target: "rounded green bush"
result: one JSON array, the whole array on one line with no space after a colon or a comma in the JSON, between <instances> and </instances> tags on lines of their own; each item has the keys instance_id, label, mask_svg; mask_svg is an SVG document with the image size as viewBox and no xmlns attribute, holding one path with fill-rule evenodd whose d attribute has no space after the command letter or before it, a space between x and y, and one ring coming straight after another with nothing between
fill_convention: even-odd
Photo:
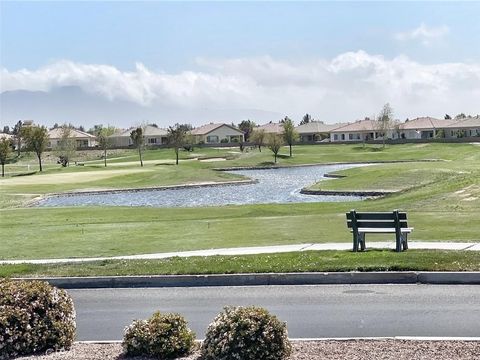
<instances>
[{"instance_id":1,"label":"rounded green bush","mask_svg":"<svg viewBox=\"0 0 480 360\"><path fill-rule=\"evenodd\" d=\"M277 360L286 359L291 353L291 345L288 339L286 324L278 320L276 316L270 314L266 309L252 306L253 307L226 307L214 320L208 327L201 351L202 359L207 360L229 360L233 359L250 360Z\"/></svg>"},{"instance_id":2,"label":"rounded green bush","mask_svg":"<svg viewBox=\"0 0 480 360\"><path fill-rule=\"evenodd\" d=\"M150 319L144 320L136 320L129 326L125 328L123 343L124 350L127 356L148 356L160 359L170 359L190 354L193 350L195 335L187 326L187 322L181 315L169 313L163 314L156 312Z\"/></svg>"},{"instance_id":3,"label":"rounded green bush","mask_svg":"<svg viewBox=\"0 0 480 360\"><path fill-rule=\"evenodd\" d=\"M76 329L74 304L67 292L52 286L45 282L39 281L20 281L0 280L0 360L6 359L20 355L26 355L50 349L57 350L70 348L74 340Z\"/></svg>"}]
</instances>

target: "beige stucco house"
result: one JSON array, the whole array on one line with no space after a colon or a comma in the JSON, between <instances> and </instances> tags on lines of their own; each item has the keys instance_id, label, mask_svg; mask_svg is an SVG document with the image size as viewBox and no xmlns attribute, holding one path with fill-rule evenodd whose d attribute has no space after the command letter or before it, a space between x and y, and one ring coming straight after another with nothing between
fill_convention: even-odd
<instances>
[{"instance_id":1,"label":"beige stucco house","mask_svg":"<svg viewBox=\"0 0 480 360\"><path fill-rule=\"evenodd\" d=\"M150 146L163 145L168 143L168 134L167 130L156 127L151 125L146 125L148 126L143 127L143 132L145 141L145 145ZM132 140L130 136L131 132L136 128L134 127L128 129L119 131L110 136L110 138L114 147L127 147L133 144Z\"/></svg>"},{"instance_id":2,"label":"beige stucco house","mask_svg":"<svg viewBox=\"0 0 480 360\"><path fill-rule=\"evenodd\" d=\"M98 144L95 136L85 132L71 128L70 131L70 137L74 139L77 148L85 148L94 147ZM52 129L48 132L49 140L48 147L53 148L57 147L62 137L62 127Z\"/></svg>"},{"instance_id":3,"label":"beige stucco house","mask_svg":"<svg viewBox=\"0 0 480 360\"><path fill-rule=\"evenodd\" d=\"M377 140L382 139L382 135L379 130L377 122L368 118L363 120L359 120L353 123L347 124L339 127L330 131L330 141L333 142L358 141L364 141ZM393 131L388 131L387 138L394 138L395 136Z\"/></svg>"},{"instance_id":4,"label":"beige stucco house","mask_svg":"<svg viewBox=\"0 0 480 360\"><path fill-rule=\"evenodd\" d=\"M283 128L283 124L282 123L278 123L270 122L269 123L255 127L254 130L255 131L262 131L262 130L267 134L271 133L282 134L284 130Z\"/></svg>"},{"instance_id":5,"label":"beige stucco house","mask_svg":"<svg viewBox=\"0 0 480 360\"><path fill-rule=\"evenodd\" d=\"M470 117L463 119L459 120L445 127L445 137L448 138L476 137L480 137L480 116L478 115L474 117Z\"/></svg>"},{"instance_id":6,"label":"beige stucco house","mask_svg":"<svg viewBox=\"0 0 480 360\"><path fill-rule=\"evenodd\" d=\"M244 142L244 133L236 127L222 123L211 123L191 130L190 134L192 135L195 144L203 143L208 144L229 143L239 143Z\"/></svg>"},{"instance_id":7,"label":"beige stucco house","mask_svg":"<svg viewBox=\"0 0 480 360\"><path fill-rule=\"evenodd\" d=\"M441 136L442 131L446 133L447 127L455 123L455 120L447 119L449 120L442 119L438 119L431 117L419 117L411 120L407 120L403 123L399 125L398 131L400 139L432 139Z\"/></svg>"},{"instance_id":8,"label":"beige stucco house","mask_svg":"<svg viewBox=\"0 0 480 360\"><path fill-rule=\"evenodd\" d=\"M325 139L329 139L331 131L347 124L326 124L322 122L318 121L313 121L311 122L297 126L296 130L299 134L301 142L306 142L321 141Z\"/></svg>"}]
</instances>

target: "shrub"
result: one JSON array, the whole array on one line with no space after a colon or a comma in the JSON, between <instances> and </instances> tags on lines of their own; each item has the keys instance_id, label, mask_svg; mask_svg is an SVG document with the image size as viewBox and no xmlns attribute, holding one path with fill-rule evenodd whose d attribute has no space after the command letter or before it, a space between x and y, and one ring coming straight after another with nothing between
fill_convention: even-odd
<instances>
[{"instance_id":1,"label":"shrub","mask_svg":"<svg viewBox=\"0 0 480 360\"><path fill-rule=\"evenodd\" d=\"M123 347L127 356L149 356L161 359L169 359L187 355L192 352L194 343L195 335L187 326L187 322L181 315L172 313L164 314L156 311L150 319L146 320L136 320L129 326L125 328L123 343Z\"/></svg>"},{"instance_id":2,"label":"shrub","mask_svg":"<svg viewBox=\"0 0 480 360\"><path fill-rule=\"evenodd\" d=\"M45 282L37 281L18 281L0 280L0 360L6 359L16 356L30 354L51 349L57 350L70 348L74 340L76 327L75 320L75 312L73 302L69 295L63 290L54 287Z\"/></svg>"},{"instance_id":3,"label":"shrub","mask_svg":"<svg viewBox=\"0 0 480 360\"><path fill-rule=\"evenodd\" d=\"M201 353L204 360L225 360L230 359L253 360L278 360L285 359L291 354L291 345L288 339L286 324L278 320L277 316L271 315L265 308L253 307L226 307L223 312L219 314L209 326L207 330L205 340L202 345Z\"/></svg>"}]
</instances>

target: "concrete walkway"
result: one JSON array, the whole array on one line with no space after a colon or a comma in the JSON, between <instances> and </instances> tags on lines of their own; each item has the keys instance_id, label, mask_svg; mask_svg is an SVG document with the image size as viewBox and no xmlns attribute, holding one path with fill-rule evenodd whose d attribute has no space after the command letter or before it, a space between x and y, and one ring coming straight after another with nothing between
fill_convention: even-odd
<instances>
[{"instance_id":1,"label":"concrete walkway","mask_svg":"<svg viewBox=\"0 0 480 360\"><path fill-rule=\"evenodd\" d=\"M135 260L162 259L176 257L210 256L219 255L245 255L308 251L319 250L352 250L352 243L331 243L315 244L306 244L271 246L257 247L244 247L202 250L179 252L160 253L106 257L49 259L17 260L0 260L0 265L11 264L46 264L69 263L76 263L107 260ZM409 249L426 249L449 250L457 250L480 251L480 242L433 242L409 241ZM395 242L368 242L367 249L395 248Z\"/></svg>"}]
</instances>

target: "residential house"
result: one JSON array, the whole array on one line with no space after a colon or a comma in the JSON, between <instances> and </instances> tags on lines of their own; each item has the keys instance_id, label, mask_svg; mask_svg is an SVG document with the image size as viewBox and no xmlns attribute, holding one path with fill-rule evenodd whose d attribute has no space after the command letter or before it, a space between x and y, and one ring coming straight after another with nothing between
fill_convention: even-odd
<instances>
[{"instance_id":1,"label":"residential house","mask_svg":"<svg viewBox=\"0 0 480 360\"><path fill-rule=\"evenodd\" d=\"M168 134L167 130L156 127L157 126L148 125L143 128L143 133L145 141L145 145L150 146L163 145L168 143ZM136 128L134 127L125 130L121 130L115 133L109 137L111 139L113 147L127 147L133 145L133 142L130 136L131 132Z\"/></svg>"},{"instance_id":2,"label":"residential house","mask_svg":"<svg viewBox=\"0 0 480 360\"><path fill-rule=\"evenodd\" d=\"M446 138L451 138L474 137L480 137L480 114L474 117L470 117L456 121L456 122L445 127L444 133Z\"/></svg>"},{"instance_id":3,"label":"residential house","mask_svg":"<svg viewBox=\"0 0 480 360\"><path fill-rule=\"evenodd\" d=\"M98 144L95 136L85 132L72 128L71 127L69 136L74 139L77 148L85 148L94 147ZM48 148L54 148L58 146L61 140L62 136L62 128L58 127L53 129L48 132L49 139Z\"/></svg>"},{"instance_id":4,"label":"residential house","mask_svg":"<svg viewBox=\"0 0 480 360\"><path fill-rule=\"evenodd\" d=\"M308 142L321 141L325 139L330 139L330 132L335 129L347 124L326 124L320 121L312 121L302 125L297 126L296 129L299 134L301 142Z\"/></svg>"},{"instance_id":5,"label":"residential house","mask_svg":"<svg viewBox=\"0 0 480 360\"><path fill-rule=\"evenodd\" d=\"M446 132L447 127L455 123L457 121L449 119L447 120L442 119L438 119L430 117L420 117L411 120L407 120L398 127L399 138L404 139L432 139L438 137L443 137Z\"/></svg>"},{"instance_id":6,"label":"residential house","mask_svg":"<svg viewBox=\"0 0 480 360\"><path fill-rule=\"evenodd\" d=\"M330 131L330 142L361 141L365 141L382 139L382 135L378 128L378 123L374 120L367 118L365 119L356 121L356 122L344 125ZM386 138L393 138L393 131L389 131Z\"/></svg>"},{"instance_id":7,"label":"residential house","mask_svg":"<svg viewBox=\"0 0 480 360\"><path fill-rule=\"evenodd\" d=\"M267 134L271 133L282 134L284 130L283 129L283 125L284 124L280 123L269 122L269 123L255 127L254 130L255 131L262 130Z\"/></svg>"},{"instance_id":8,"label":"residential house","mask_svg":"<svg viewBox=\"0 0 480 360\"><path fill-rule=\"evenodd\" d=\"M206 144L231 143L237 143L244 142L244 133L236 127L222 123L211 123L191 130L190 134L192 135L195 144L203 143Z\"/></svg>"}]
</instances>

